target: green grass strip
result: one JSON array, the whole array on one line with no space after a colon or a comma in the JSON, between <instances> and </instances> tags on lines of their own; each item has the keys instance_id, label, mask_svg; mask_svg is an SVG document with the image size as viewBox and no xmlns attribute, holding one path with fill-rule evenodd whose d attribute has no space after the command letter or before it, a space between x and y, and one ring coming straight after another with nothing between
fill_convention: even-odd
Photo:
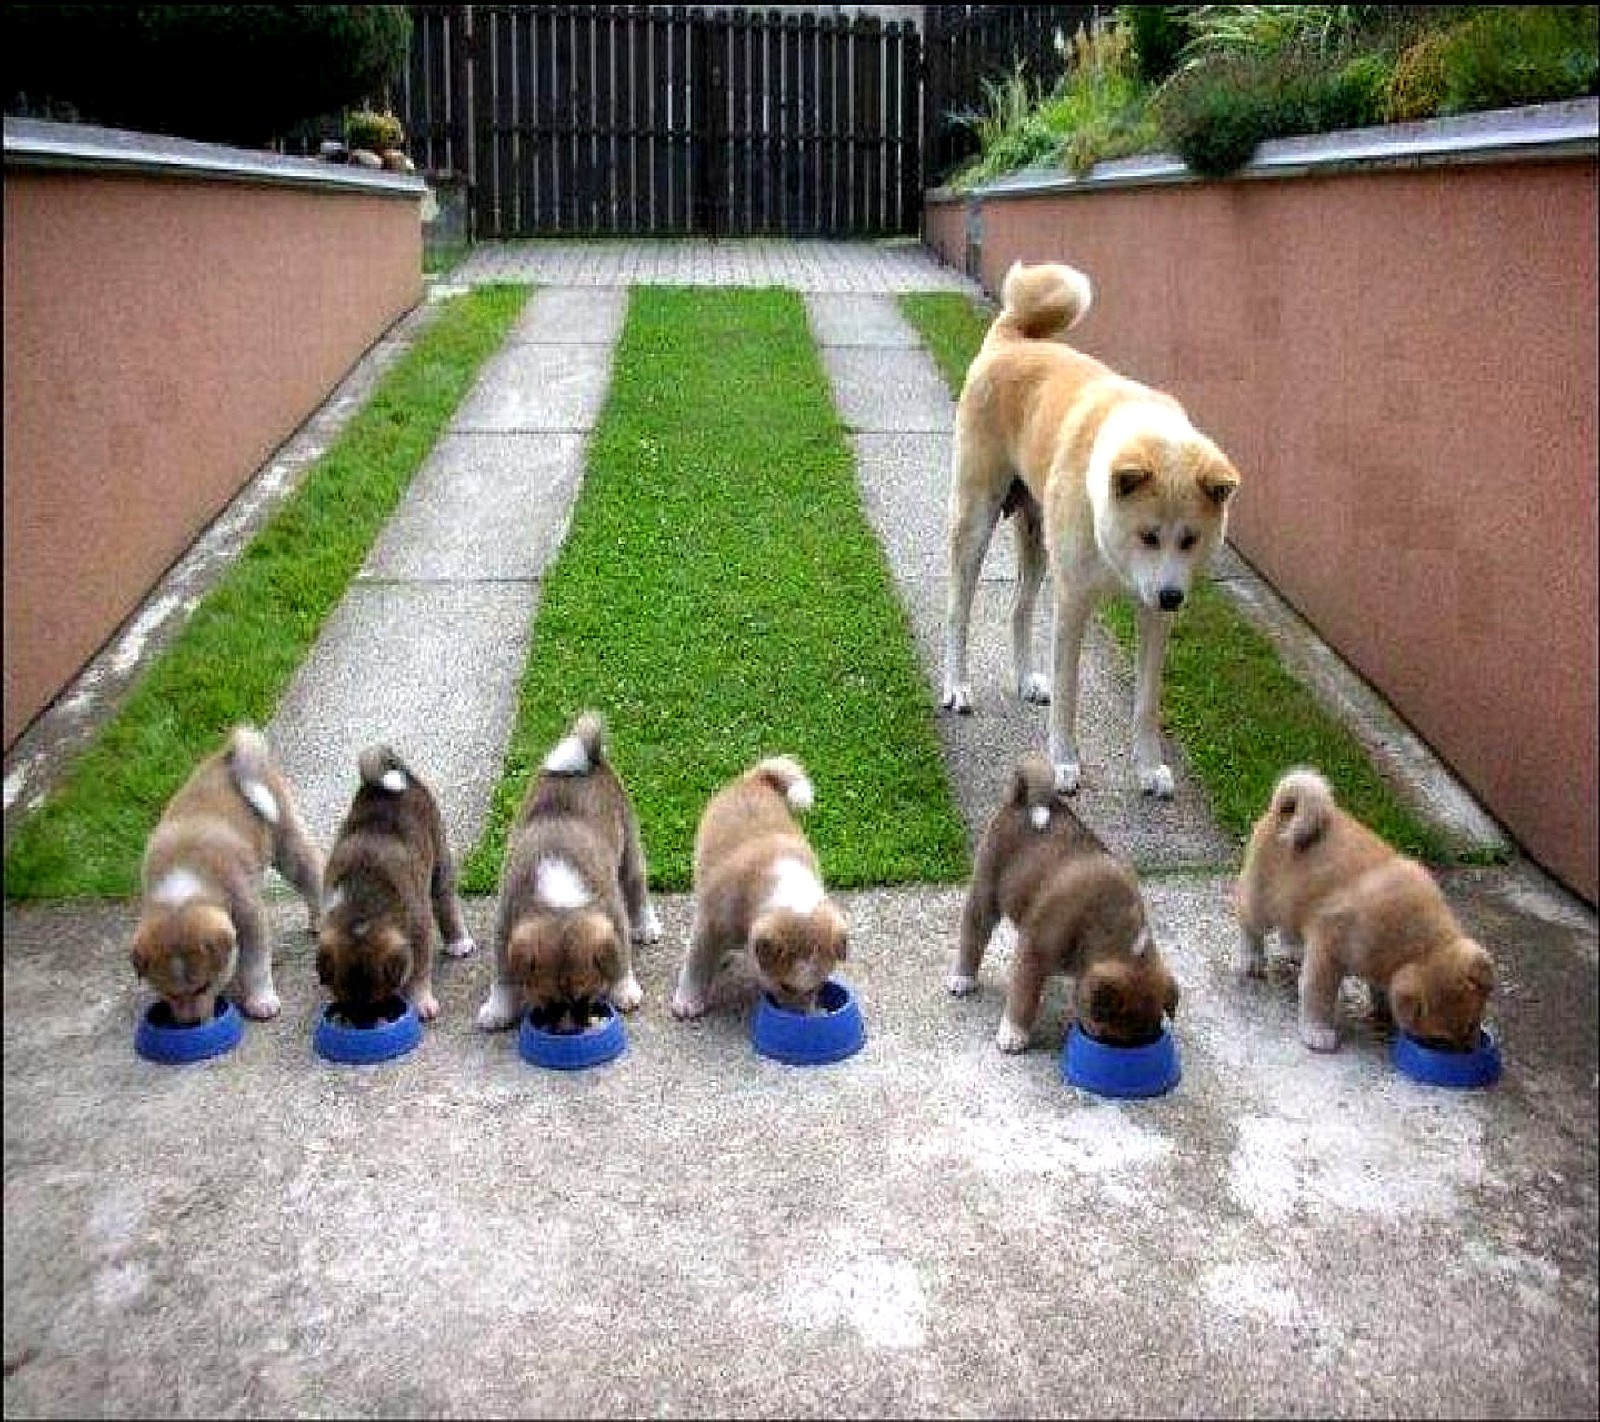
<instances>
[{"instance_id":1,"label":"green grass strip","mask_svg":"<svg viewBox=\"0 0 1600 1422\"><path fill-rule=\"evenodd\" d=\"M1436 865L1484 860L1484 853L1467 848L1440 827L1418 815L1376 769L1359 741L1282 663L1270 640L1247 620L1209 580L1202 579L1182 615L1175 619L1164 672L1163 728L1178 740L1219 824L1242 840L1268 801L1275 780L1293 764L1314 764L1329 778L1345 808L1402 851ZM954 394L959 394L967 368L977 353L992 313L961 294L943 293L901 297L902 310L922 334ZM1131 603L1121 598L1105 605L1100 617L1126 655L1133 656L1136 634Z\"/></svg>"},{"instance_id":2,"label":"green grass strip","mask_svg":"<svg viewBox=\"0 0 1600 1422\"><path fill-rule=\"evenodd\" d=\"M638 809L653 886L674 891L689 887L694 832L706 801L723 782L766 754L794 754L808 768L818 796L805 825L832 887L962 879L969 869L964 829L946 781L928 693L884 555L862 512L850 451L798 297L789 291L641 287L634 291L567 538L542 587L515 726L484 836L467 863L462 882L472 892L491 892L498 883L507 829L530 777L578 710L592 705L607 717L613 756Z\"/></svg>"},{"instance_id":3,"label":"green grass strip","mask_svg":"<svg viewBox=\"0 0 1600 1422\"><path fill-rule=\"evenodd\" d=\"M213 750L236 721L264 724L412 477L444 429L486 357L498 348L527 297L527 287L490 285L447 303L363 406L144 675L113 719L100 731L54 794L20 826L4 861L7 899L129 895L136 892L143 845L165 803L201 757Z\"/></svg>"}]
</instances>

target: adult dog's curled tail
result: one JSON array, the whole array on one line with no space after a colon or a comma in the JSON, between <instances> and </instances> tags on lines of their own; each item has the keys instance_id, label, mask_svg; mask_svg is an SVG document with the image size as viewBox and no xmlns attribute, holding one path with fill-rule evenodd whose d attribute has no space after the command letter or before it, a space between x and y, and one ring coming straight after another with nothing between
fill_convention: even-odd
<instances>
[{"instance_id":1,"label":"adult dog's curled tail","mask_svg":"<svg viewBox=\"0 0 1600 1422\"><path fill-rule=\"evenodd\" d=\"M228 744L228 762L230 774L239 791L257 815L269 824L277 825L280 813L277 800L266 782L270 763L270 753L265 737L254 727L241 724L232 731Z\"/></svg>"},{"instance_id":2,"label":"adult dog's curled tail","mask_svg":"<svg viewBox=\"0 0 1600 1422\"><path fill-rule=\"evenodd\" d=\"M583 776L591 773L606 760L606 748L604 720L597 711L588 710L579 714L566 735L549 753L544 763L544 769L551 774L570 776Z\"/></svg>"},{"instance_id":3,"label":"adult dog's curled tail","mask_svg":"<svg viewBox=\"0 0 1600 1422\"><path fill-rule=\"evenodd\" d=\"M1002 309L986 337L985 343L1022 339L1047 340L1060 338L1086 314L1092 302L1092 286L1087 276L1068 265L1055 263L1026 266L1019 261L1012 264L1002 284Z\"/></svg>"},{"instance_id":4,"label":"adult dog's curled tail","mask_svg":"<svg viewBox=\"0 0 1600 1422\"><path fill-rule=\"evenodd\" d=\"M392 749L385 745L375 744L364 749L359 755L358 764L362 784L397 794L402 793L415 780L412 772Z\"/></svg>"},{"instance_id":5,"label":"adult dog's curled tail","mask_svg":"<svg viewBox=\"0 0 1600 1422\"><path fill-rule=\"evenodd\" d=\"M1055 791L1054 769L1046 757L1038 753L1028 753L1018 761L1014 772L1011 790L1011 802L1027 812L1031 824L1039 830L1048 827Z\"/></svg>"},{"instance_id":6,"label":"adult dog's curled tail","mask_svg":"<svg viewBox=\"0 0 1600 1422\"><path fill-rule=\"evenodd\" d=\"M749 773L752 777L764 780L783 797L794 812L808 811L814 803L814 789L804 768L797 760L786 756L766 758L756 764Z\"/></svg>"},{"instance_id":7,"label":"adult dog's curled tail","mask_svg":"<svg viewBox=\"0 0 1600 1422\"><path fill-rule=\"evenodd\" d=\"M1268 811L1280 825L1278 833L1294 850L1302 850L1319 839L1329 826L1335 802L1331 785L1318 771L1308 767L1297 767L1283 774L1274 790Z\"/></svg>"}]
</instances>

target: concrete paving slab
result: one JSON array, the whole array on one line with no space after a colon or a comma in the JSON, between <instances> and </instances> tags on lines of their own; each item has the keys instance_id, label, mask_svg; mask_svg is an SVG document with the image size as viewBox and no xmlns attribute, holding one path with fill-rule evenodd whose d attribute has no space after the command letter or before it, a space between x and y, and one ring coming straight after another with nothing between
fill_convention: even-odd
<instances>
[{"instance_id":1,"label":"concrete paving slab","mask_svg":"<svg viewBox=\"0 0 1600 1422\"><path fill-rule=\"evenodd\" d=\"M821 350L823 362L832 383L840 417L853 432L946 432L951 428L954 407L943 379L929 356L923 351L850 346L824 346ZM885 319L880 310L877 319Z\"/></svg>"},{"instance_id":2,"label":"concrete paving slab","mask_svg":"<svg viewBox=\"0 0 1600 1422\"><path fill-rule=\"evenodd\" d=\"M824 294L807 297L806 306L814 338L820 346L859 346L913 349L920 347L920 340L916 332L901 316L895 303L853 294Z\"/></svg>"},{"instance_id":3,"label":"concrete paving slab","mask_svg":"<svg viewBox=\"0 0 1600 1422\"><path fill-rule=\"evenodd\" d=\"M626 287L604 288L541 287L532 294L507 336L507 345L530 343L565 345L595 345L611 348L619 337L626 310L628 294Z\"/></svg>"},{"instance_id":4,"label":"concrete paving slab","mask_svg":"<svg viewBox=\"0 0 1600 1422\"><path fill-rule=\"evenodd\" d=\"M414 479L404 502L379 537L363 567L361 578L386 580L530 579L540 577L563 540L584 468L584 436L576 433L516 434L456 433L444 435Z\"/></svg>"},{"instance_id":5,"label":"concrete paving slab","mask_svg":"<svg viewBox=\"0 0 1600 1422\"><path fill-rule=\"evenodd\" d=\"M471 847L481 831L514 715L516 690L526 658L537 589L534 583L396 584L354 583L331 617L289 687L266 731L300 800L302 814L315 841L327 850L355 791L359 750L374 741L387 741L429 783L440 803L452 846L460 853Z\"/></svg>"},{"instance_id":6,"label":"concrete paving slab","mask_svg":"<svg viewBox=\"0 0 1600 1422\"><path fill-rule=\"evenodd\" d=\"M1430 1091L1395 1075L1382 1036L1352 998L1341 1052L1315 1057L1295 1040L1293 982L1236 983L1225 878L1166 879L1146 885L1155 929L1185 988L1177 1025L1184 1077L1170 1097L1117 1104L1061 1082L1065 997L1052 986L1032 1051L1010 1058L993 1047L1010 939L992 945L977 998L955 1001L942 988L963 897L957 888L844 894L869 1041L858 1056L831 1068L787 1068L756 1057L747 1043L750 979L734 972L699 1025L673 1022L665 1005L692 908L683 895L659 902L666 937L638 954L646 998L616 1063L569 1076L523 1065L510 1034L483 1036L471 1024L490 972L484 955L440 965L441 1018L410 1058L367 1069L323 1064L309 1045L319 997L300 906L275 906L282 1013L221 1060L175 1069L141 1062L130 1045L140 998L126 966L129 906L5 911L5 1416L628 1416L1593 1415L1596 1397L1595 927L1530 888L1508 895L1504 873L1449 886L1468 924L1506 945L1506 992L1497 1009L1507 1074L1489 1092ZM469 926L485 942L493 905L470 903Z\"/></svg>"},{"instance_id":7,"label":"concrete paving slab","mask_svg":"<svg viewBox=\"0 0 1600 1422\"><path fill-rule=\"evenodd\" d=\"M591 345L556 345L526 342L505 347L485 364L471 393L463 402L449 428L458 433L568 432L592 429L602 404L609 377L611 354L609 348Z\"/></svg>"}]
</instances>

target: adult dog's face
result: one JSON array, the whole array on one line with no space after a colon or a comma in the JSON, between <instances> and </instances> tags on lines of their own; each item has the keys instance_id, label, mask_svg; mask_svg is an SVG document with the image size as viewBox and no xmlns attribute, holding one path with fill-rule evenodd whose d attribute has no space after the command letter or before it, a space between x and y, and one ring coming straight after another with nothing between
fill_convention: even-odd
<instances>
[{"instance_id":1,"label":"adult dog's face","mask_svg":"<svg viewBox=\"0 0 1600 1422\"><path fill-rule=\"evenodd\" d=\"M1094 450L1105 492L1096 504L1096 534L1102 553L1144 607L1175 612L1189 596L1196 571L1206 563L1225 532L1227 503L1239 485L1239 475L1211 441L1191 428L1186 419L1160 405L1137 403L1114 410L1107 418Z\"/></svg>"},{"instance_id":2,"label":"adult dog's face","mask_svg":"<svg viewBox=\"0 0 1600 1422\"><path fill-rule=\"evenodd\" d=\"M195 1026L211 1019L217 996L233 975L237 956L237 939L231 919L224 909L211 904L189 904L174 908L161 908L145 915L136 928L129 955L135 973L166 1002L175 1023Z\"/></svg>"},{"instance_id":3,"label":"adult dog's face","mask_svg":"<svg viewBox=\"0 0 1600 1422\"><path fill-rule=\"evenodd\" d=\"M520 921L510 933L507 946L507 967L512 981L518 985L528 1006L542 1012L557 1012L557 1026L563 1020L576 1029L586 1025L589 1007L607 1000L621 973L621 949L614 924L608 915L595 909L572 912L536 912Z\"/></svg>"},{"instance_id":4,"label":"adult dog's face","mask_svg":"<svg viewBox=\"0 0 1600 1422\"><path fill-rule=\"evenodd\" d=\"M1455 1050L1469 1050L1475 1046L1494 979L1493 961L1483 947L1471 939L1461 938L1417 962L1407 964L1395 972L1389 984L1390 1007L1395 1020L1408 1034L1425 1042Z\"/></svg>"},{"instance_id":5,"label":"adult dog's face","mask_svg":"<svg viewBox=\"0 0 1600 1422\"><path fill-rule=\"evenodd\" d=\"M814 1004L820 988L848 952L847 926L843 917L831 903L825 901L806 914L782 908L761 914L752 925L748 946L763 990L781 1006L794 1011L808 1011Z\"/></svg>"},{"instance_id":6,"label":"adult dog's face","mask_svg":"<svg viewBox=\"0 0 1600 1422\"><path fill-rule=\"evenodd\" d=\"M412 955L409 940L400 926L387 918L346 918L336 914L326 917L320 930L316 964L318 978L336 1003L356 1007L377 1005L400 993L412 970Z\"/></svg>"},{"instance_id":7,"label":"adult dog's face","mask_svg":"<svg viewBox=\"0 0 1600 1422\"><path fill-rule=\"evenodd\" d=\"M1076 985L1077 1016L1081 1028L1097 1040L1120 1045L1139 1045L1153 1040L1161 1033L1163 1018L1174 1014L1180 997L1177 983L1153 947L1137 957L1104 959L1083 973Z\"/></svg>"}]
</instances>

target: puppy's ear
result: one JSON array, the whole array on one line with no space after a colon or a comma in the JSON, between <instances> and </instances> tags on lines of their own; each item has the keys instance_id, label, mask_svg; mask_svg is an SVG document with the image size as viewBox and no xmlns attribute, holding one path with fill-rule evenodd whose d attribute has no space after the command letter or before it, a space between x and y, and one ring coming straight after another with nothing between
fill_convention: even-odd
<instances>
[{"instance_id":1,"label":"puppy's ear","mask_svg":"<svg viewBox=\"0 0 1600 1422\"><path fill-rule=\"evenodd\" d=\"M1110 965L1104 965L1090 970L1086 982L1086 1004L1089 1016L1099 1023L1114 1020L1124 1013L1127 999L1120 973Z\"/></svg>"},{"instance_id":2,"label":"puppy's ear","mask_svg":"<svg viewBox=\"0 0 1600 1422\"><path fill-rule=\"evenodd\" d=\"M1428 1000L1424 976L1416 964L1407 964L1396 971L1390 981L1388 991L1390 1007L1393 1018L1404 1029L1411 1031L1428 1013Z\"/></svg>"},{"instance_id":3,"label":"puppy's ear","mask_svg":"<svg viewBox=\"0 0 1600 1422\"><path fill-rule=\"evenodd\" d=\"M1459 970L1463 982L1467 989L1485 999L1492 993L1495 982L1495 972L1492 958L1480 944L1470 939L1462 939L1458 946Z\"/></svg>"},{"instance_id":4,"label":"puppy's ear","mask_svg":"<svg viewBox=\"0 0 1600 1422\"><path fill-rule=\"evenodd\" d=\"M1236 491L1241 481L1237 472L1226 461L1212 462L1199 474L1199 485L1202 492L1219 508L1225 505Z\"/></svg>"},{"instance_id":5,"label":"puppy's ear","mask_svg":"<svg viewBox=\"0 0 1600 1422\"><path fill-rule=\"evenodd\" d=\"M1112 487L1117 499L1126 499L1143 487L1153 476L1148 469L1137 466L1129 466L1112 470Z\"/></svg>"},{"instance_id":6,"label":"puppy's ear","mask_svg":"<svg viewBox=\"0 0 1600 1422\"><path fill-rule=\"evenodd\" d=\"M142 979L148 975L154 958L154 949L148 938L141 932L135 935L129 950L129 959L136 976Z\"/></svg>"}]
</instances>

